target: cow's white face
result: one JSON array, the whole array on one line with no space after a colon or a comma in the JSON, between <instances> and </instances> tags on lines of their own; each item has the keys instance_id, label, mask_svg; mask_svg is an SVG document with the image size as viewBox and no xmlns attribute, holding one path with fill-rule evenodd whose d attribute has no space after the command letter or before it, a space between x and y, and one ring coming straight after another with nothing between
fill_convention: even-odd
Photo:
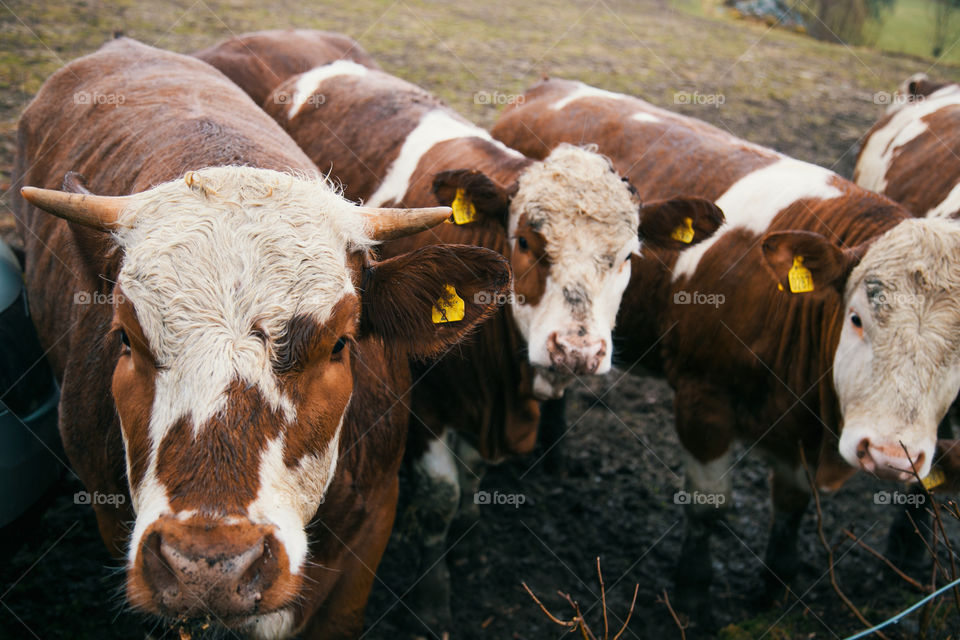
<instances>
[{"instance_id":1,"label":"cow's white face","mask_svg":"<svg viewBox=\"0 0 960 640\"><path fill-rule=\"evenodd\" d=\"M850 465L887 477L907 481L913 478L908 452L921 478L929 472L937 436L937 427L960 389L960 261L960 225L944 220L905 220L874 242L847 282L845 298L846 316L834 362L833 376L843 420L839 451Z\"/></svg>"},{"instance_id":2,"label":"cow's white face","mask_svg":"<svg viewBox=\"0 0 960 640\"><path fill-rule=\"evenodd\" d=\"M606 158L588 150L564 144L556 147L544 161L530 166L520 177L517 191L510 204L509 230L511 261L515 275L513 315L529 349L529 360L535 369L534 391L541 399L559 396L575 376L608 373L612 356L612 331L622 295L630 279L630 255L638 249L639 200L629 185L620 178Z\"/></svg>"},{"instance_id":3,"label":"cow's white face","mask_svg":"<svg viewBox=\"0 0 960 640\"><path fill-rule=\"evenodd\" d=\"M207 606L228 623L243 627L248 611L277 612L298 591L307 554L306 524L311 520L330 485L337 463L341 425L353 391L350 354L361 310L350 267L371 244L359 213L324 183L260 169L227 167L202 170L138 195L119 221L135 221L115 235L125 254L118 280L113 339L123 343L112 387L125 443L127 471L136 519L130 542L128 594L136 606L166 615L190 614L188 601L203 596ZM219 569L199 559L226 556Z\"/></svg>"}]
</instances>

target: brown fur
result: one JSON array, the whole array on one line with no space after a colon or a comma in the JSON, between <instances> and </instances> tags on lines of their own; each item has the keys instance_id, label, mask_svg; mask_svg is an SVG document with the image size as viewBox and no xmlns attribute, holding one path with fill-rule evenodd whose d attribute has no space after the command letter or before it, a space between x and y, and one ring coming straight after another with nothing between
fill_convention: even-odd
<instances>
[{"instance_id":1,"label":"brown fur","mask_svg":"<svg viewBox=\"0 0 960 640\"><path fill-rule=\"evenodd\" d=\"M318 66L342 59L350 60L373 69L380 68L357 42L347 36L328 32L300 29L287 29L249 33L234 37L216 45L192 54L219 70L245 91L256 103L261 104L274 88L288 78Z\"/></svg>"},{"instance_id":2,"label":"brown fur","mask_svg":"<svg viewBox=\"0 0 960 640\"><path fill-rule=\"evenodd\" d=\"M921 118L928 127L925 131L896 150L885 174L886 184L883 194L901 204L917 216L924 216L944 200L957 183L960 172L960 105L954 104L945 106ZM932 83L928 80L917 80L912 90L914 96L927 96L948 83ZM894 115L883 116L870 130L862 142L858 164L868 141L873 134L885 127ZM950 217L960 217L960 209L946 213ZM857 181L857 171L853 177Z\"/></svg>"}]
</instances>

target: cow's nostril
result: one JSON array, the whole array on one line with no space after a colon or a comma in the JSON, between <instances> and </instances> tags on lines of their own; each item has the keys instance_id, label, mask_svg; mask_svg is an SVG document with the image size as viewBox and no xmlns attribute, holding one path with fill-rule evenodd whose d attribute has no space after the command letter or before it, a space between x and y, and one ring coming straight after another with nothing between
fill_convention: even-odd
<instances>
[{"instance_id":1,"label":"cow's nostril","mask_svg":"<svg viewBox=\"0 0 960 640\"><path fill-rule=\"evenodd\" d=\"M175 597L179 590L179 584L175 573L165 557L163 541L159 533L153 532L146 538L143 549L144 574L149 584L162 596Z\"/></svg>"},{"instance_id":2,"label":"cow's nostril","mask_svg":"<svg viewBox=\"0 0 960 640\"><path fill-rule=\"evenodd\" d=\"M918 471L922 469L925 458L925 452L920 452L917 457L914 461L914 466Z\"/></svg>"},{"instance_id":3,"label":"cow's nostril","mask_svg":"<svg viewBox=\"0 0 960 640\"><path fill-rule=\"evenodd\" d=\"M863 438L860 442L857 447L856 452L858 458L862 459L868 455L870 442L868 438Z\"/></svg>"}]
</instances>

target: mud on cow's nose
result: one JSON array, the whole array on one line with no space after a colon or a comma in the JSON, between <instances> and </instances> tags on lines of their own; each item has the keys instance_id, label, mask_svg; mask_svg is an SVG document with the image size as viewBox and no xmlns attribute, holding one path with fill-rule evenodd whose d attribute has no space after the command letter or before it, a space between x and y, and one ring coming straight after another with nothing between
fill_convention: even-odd
<instances>
[{"instance_id":1,"label":"mud on cow's nose","mask_svg":"<svg viewBox=\"0 0 960 640\"><path fill-rule=\"evenodd\" d=\"M562 332L552 332L547 338L547 349L550 359L552 368L560 372L568 372L578 375L587 375L597 373L605 357L607 349L606 340L597 337L587 332L584 328Z\"/></svg>"},{"instance_id":2,"label":"mud on cow's nose","mask_svg":"<svg viewBox=\"0 0 960 640\"><path fill-rule=\"evenodd\" d=\"M137 560L146 591L145 595L164 616L203 616L211 614L221 618L230 618L268 611L282 605L288 591L285 587L286 555L282 546L273 533L273 528L252 524L229 525L187 524L171 518L163 518L150 526L143 537Z\"/></svg>"},{"instance_id":3,"label":"mud on cow's nose","mask_svg":"<svg viewBox=\"0 0 960 640\"><path fill-rule=\"evenodd\" d=\"M905 482L916 480L913 471L913 466L922 478L925 473L927 457L925 451L909 448L905 449L900 443L891 444L872 441L865 437L858 443L856 452L858 460L863 469L882 478ZM906 455L909 450L909 459Z\"/></svg>"}]
</instances>

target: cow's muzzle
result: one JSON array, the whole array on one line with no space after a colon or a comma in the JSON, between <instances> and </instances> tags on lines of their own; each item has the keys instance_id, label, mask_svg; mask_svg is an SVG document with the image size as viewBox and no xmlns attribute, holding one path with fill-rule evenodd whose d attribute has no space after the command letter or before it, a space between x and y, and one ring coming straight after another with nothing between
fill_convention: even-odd
<instances>
[{"instance_id":1,"label":"cow's muzzle","mask_svg":"<svg viewBox=\"0 0 960 640\"><path fill-rule=\"evenodd\" d=\"M577 375L588 375L598 373L601 366L605 359L607 348L607 341L581 330L577 331L553 332L547 337L547 349L553 370L563 373L568 372Z\"/></svg>"},{"instance_id":2,"label":"cow's muzzle","mask_svg":"<svg viewBox=\"0 0 960 640\"><path fill-rule=\"evenodd\" d=\"M876 475L881 478L903 482L909 482L915 480L914 467L921 476L925 473L926 453L921 450L905 450L901 444L884 444L880 442L875 442L865 437L857 445L856 453L860 466L865 470Z\"/></svg>"},{"instance_id":3,"label":"cow's muzzle","mask_svg":"<svg viewBox=\"0 0 960 640\"><path fill-rule=\"evenodd\" d=\"M274 610L286 604L293 590L295 577L290 575L286 553L271 527L249 523L228 525L185 523L173 518L162 518L146 529L131 577L131 600L134 604L166 616L191 618L211 616L224 621Z\"/></svg>"}]
</instances>

